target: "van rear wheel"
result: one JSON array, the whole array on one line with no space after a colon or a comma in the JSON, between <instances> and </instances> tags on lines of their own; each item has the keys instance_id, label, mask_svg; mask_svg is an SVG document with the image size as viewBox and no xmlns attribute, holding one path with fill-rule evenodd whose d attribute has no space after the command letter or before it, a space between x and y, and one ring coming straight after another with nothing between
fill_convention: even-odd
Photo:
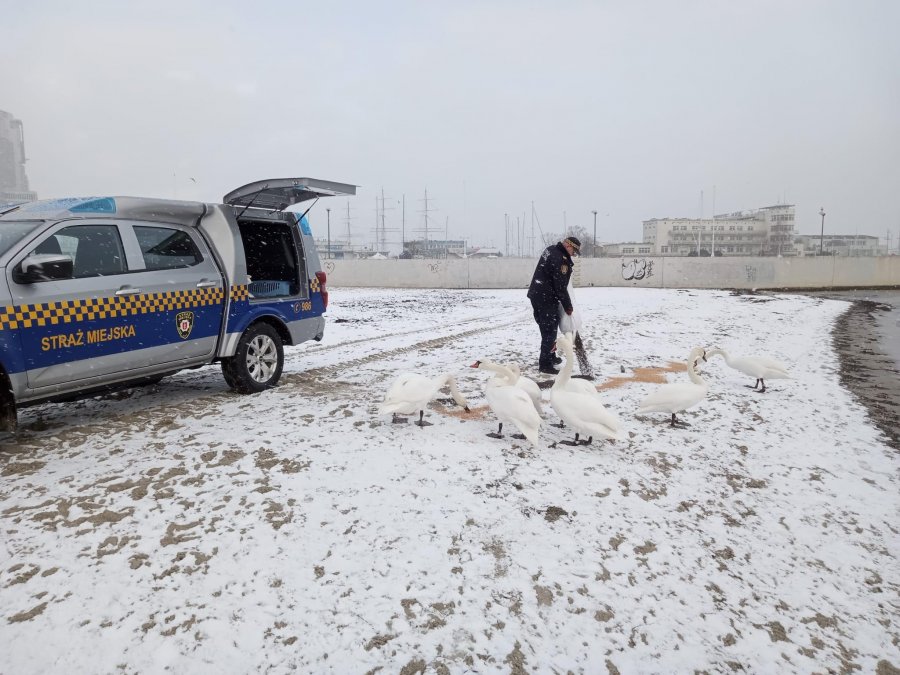
<instances>
[{"instance_id":1,"label":"van rear wheel","mask_svg":"<svg viewBox=\"0 0 900 675\"><path fill-rule=\"evenodd\" d=\"M236 391L243 394L256 393L275 386L280 378L284 361L283 344L276 330L265 323L257 323L249 327L241 336L234 356L222 360L222 371L227 384Z\"/></svg>"}]
</instances>

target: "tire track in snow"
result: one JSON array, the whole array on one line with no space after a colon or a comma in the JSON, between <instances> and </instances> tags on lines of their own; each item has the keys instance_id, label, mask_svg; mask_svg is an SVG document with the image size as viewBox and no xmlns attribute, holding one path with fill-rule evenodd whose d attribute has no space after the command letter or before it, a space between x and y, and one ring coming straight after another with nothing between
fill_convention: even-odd
<instances>
[{"instance_id":1,"label":"tire track in snow","mask_svg":"<svg viewBox=\"0 0 900 675\"><path fill-rule=\"evenodd\" d=\"M440 326L430 326L387 334L348 340L334 344L318 345L305 351L304 354L316 354L331 351L335 349L393 338L405 337L421 333L432 333L437 330L448 329L476 322L495 320L520 314L528 314L518 309L504 314L496 314L488 316L480 316L462 320ZM524 318L505 324L510 325L524 319Z\"/></svg>"},{"instance_id":2,"label":"tire track in snow","mask_svg":"<svg viewBox=\"0 0 900 675\"><path fill-rule=\"evenodd\" d=\"M282 387L285 383L293 385L301 383L305 385L308 378L330 377L343 371L370 363L389 359L415 350L441 347L452 341L486 333L508 327L522 322L531 317L523 316L514 320L501 323L497 323L422 341L407 345L377 352L336 364L309 369L299 373L293 373L282 377ZM409 333L399 333L360 340L364 342L371 340L382 340L405 335ZM418 330L411 333L423 332ZM485 320L481 318L473 320Z\"/></svg>"}]
</instances>

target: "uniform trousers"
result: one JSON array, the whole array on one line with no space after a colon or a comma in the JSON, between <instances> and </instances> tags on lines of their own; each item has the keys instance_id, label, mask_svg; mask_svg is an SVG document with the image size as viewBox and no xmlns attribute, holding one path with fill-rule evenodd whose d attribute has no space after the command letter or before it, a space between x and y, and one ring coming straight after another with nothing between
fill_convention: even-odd
<instances>
[{"instance_id":1,"label":"uniform trousers","mask_svg":"<svg viewBox=\"0 0 900 675\"><path fill-rule=\"evenodd\" d=\"M531 301L534 313L534 318L540 330L541 336L541 343L539 361L539 369L554 367L553 350L558 332L559 320L558 303L555 299L551 302L542 301L532 298Z\"/></svg>"}]
</instances>

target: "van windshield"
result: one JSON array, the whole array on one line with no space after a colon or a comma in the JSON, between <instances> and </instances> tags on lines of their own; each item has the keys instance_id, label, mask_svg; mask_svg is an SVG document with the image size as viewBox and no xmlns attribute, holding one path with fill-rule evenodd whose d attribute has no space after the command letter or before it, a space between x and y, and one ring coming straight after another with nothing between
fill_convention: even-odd
<instances>
[{"instance_id":1,"label":"van windshield","mask_svg":"<svg viewBox=\"0 0 900 675\"><path fill-rule=\"evenodd\" d=\"M4 254L27 234L40 225L44 221L10 221L0 220L0 257Z\"/></svg>"}]
</instances>

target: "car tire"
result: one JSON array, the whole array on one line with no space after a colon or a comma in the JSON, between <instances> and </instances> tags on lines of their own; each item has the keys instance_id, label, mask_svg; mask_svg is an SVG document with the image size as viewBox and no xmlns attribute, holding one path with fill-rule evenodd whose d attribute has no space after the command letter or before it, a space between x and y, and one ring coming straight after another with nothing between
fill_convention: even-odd
<instances>
[{"instance_id":1,"label":"car tire","mask_svg":"<svg viewBox=\"0 0 900 675\"><path fill-rule=\"evenodd\" d=\"M282 373L284 361L283 344L278 332L268 324L258 323L250 326L240 337L234 356L222 359L222 369L225 380L232 389L243 394L257 393L276 385Z\"/></svg>"}]
</instances>

